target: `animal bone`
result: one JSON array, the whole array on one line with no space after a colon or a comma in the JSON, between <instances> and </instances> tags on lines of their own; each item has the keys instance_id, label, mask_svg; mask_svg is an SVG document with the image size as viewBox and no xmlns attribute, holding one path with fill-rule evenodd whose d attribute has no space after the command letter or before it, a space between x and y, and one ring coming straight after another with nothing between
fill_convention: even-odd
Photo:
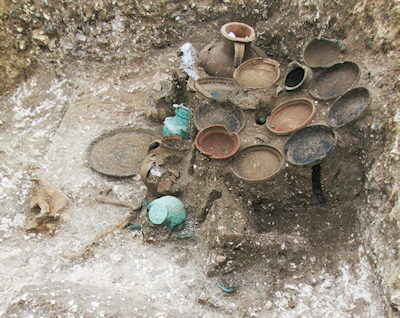
<instances>
[{"instance_id":1,"label":"animal bone","mask_svg":"<svg viewBox=\"0 0 400 318\"><path fill-rule=\"evenodd\" d=\"M32 191L30 206L33 215L27 223L26 230L29 231L35 230L39 230L45 227L51 232L54 232L54 230L50 231L50 228L54 228L46 224L59 218L59 212L66 207L68 202L66 197L62 194L48 181L44 179L34 178L30 180L37 182ZM36 213L36 208L40 209L38 213Z\"/></svg>"}]
</instances>

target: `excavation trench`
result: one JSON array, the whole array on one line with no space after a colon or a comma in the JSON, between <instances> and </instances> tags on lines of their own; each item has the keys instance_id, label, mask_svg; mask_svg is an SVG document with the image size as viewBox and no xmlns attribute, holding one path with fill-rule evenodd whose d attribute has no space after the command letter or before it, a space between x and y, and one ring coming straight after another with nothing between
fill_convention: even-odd
<instances>
[{"instance_id":1,"label":"excavation trench","mask_svg":"<svg viewBox=\"0 0 400 318\"><path fill-rule=\"evenodd\" d=\"M80 3L19 3L11 2L0 13L7 43L0 67L3 73L0 118L0 170L3 205L1 216L0 276L5 287L0 293L0 315L7 317L75 317L397 317L399 308L398 211L398 116L396 110L399 87L395 62L398 25L395 5L351 2L345 5L335 2L325 4L282 1L245 3L201 1L182 4L175 1L136 3ZM25 227L33 211L29 208L32 186L28 180L40 177L48 180L68 198L68 205L55 222L54 237L45 231L25 232ZM234 74L235 67L224 67L230 76L213 82L220 90L206 93L210 83L192 80L209 77L204 71L223 66L226 59L215 60L213 51L248 47L254 33L246 25L230 25L222 34L220 27L235 20L255 28L254 50L231 57L237 65L250 57L259 56L249 69ZM121 170L138 166L127 174L100 171L91 163L90 151L100 141L119 132L141 135L123 151L121 137L101 149L109 164L141 149L143 161L118 166ZM180 199L186 210L186 223L173 229L150 222L147 204L167 195ZM221 154L237 153L224 159L213 159L194 143L202 128L223 121L233 134L218 129L219 139L231 137ZM165 117L173 117L179 104L190 109L188 140L162 139ZM339 71L311 65L321 56L330 57L337 54L332 62ZM330 48L310 61L305 48L311 41L318 51L321 43ZM185 62L189 42L196 64ZM241 43L229 46L234 38L230 32L236 31ZM354 88L359 88L340 102L336 100ZM267 81L259 81L265 74L260 69L272 74ZM343 108L343 100L355 106L350 110ZM355 119L339 126L345 116ZM331 83L335 89L326 89L323 83ZM205 53L196 54L213 42ZM237 132L239 143L232 137Z\"/></svg>"}]
</instances>

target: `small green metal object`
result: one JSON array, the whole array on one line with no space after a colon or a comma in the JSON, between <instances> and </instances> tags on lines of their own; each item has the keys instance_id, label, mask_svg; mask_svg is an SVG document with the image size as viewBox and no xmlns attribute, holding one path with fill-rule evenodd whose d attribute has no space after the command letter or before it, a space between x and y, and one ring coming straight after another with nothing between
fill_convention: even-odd
<instances>
[{"instance_id":1,"label":"small green metal object","mask_svg":"<svg viewBox=\"0 0 400 318\"><path fill-rule=\"evenodd\" d=\"M57 33L56 29L54 28L52 28L54 27L50 25L46 25L43 27L43 31L47 34L53 35Z\"/></svg>"},{"instance_id":2,"label":"small green metal object","mask_svg":"<svg viewBox=\"0 0 400 318\"><path fill-rule=\"evenodd\" d=\"M194 233L192 232L190 233L185 233L178 236L176 237L179 239L190 238L194 236Z\"/></svg>"},{"instance_id":3,"label":"small green metal object","mask_svg":"<svg viewBox=\"0 0 400 318\"><path fill-rule=\"evenodd\" d=\"M142 205L145 207L147 207L148 203L146 199L145 199L142 201Z\"/></svg>"},{"instance_id":4,"label":"small green metal object","mask_svg":"<svg viewBox=\"0 0 400 318\"><path fill-rule=\"evenodd\" d=\"M173 117L167 117L164 121L163 136L181 136L183 139L188 140L190 139L189 121L190 119L190 109L182 104L175 104L173 105L176 109L176 115Z\"/></svg>"},{"instance_id":5,"label":"small green metal object","mask_svg":"<svg viewBox=\"0 0 400 318\"><path fill-rule=\"evenodd\" d=\"M180 231L184 230L185 226L185 223L184 222L180 224L175 228L175 230Z\"/></svg>"},{"instance_id":6,"label":"small green metal object","mask_svg":"<svg viewBox=\"0 0 400 318\"><path fill-rule=\"evenodd\" d=\"M223 291L227 293L233 293L234 291L235 286L231 285L230 284L228 288L225 286L226 285L220 282L217 282L218 287Z\"/></svg>"},{"instance_id":7,"label":"small green metal object","mask_svg":"<svg viewBox=\"0 0 400 318\"><path fill-rule=\"evenodd\" d=\"M186 220L186 211L182 202L178 198L171 196L164 196L157 199L152 202L147 206L148 216L150 220L153 224L165 226L171 229L171 230L182 229Z\"/></svg>"},{"instance_id":8,"label":"small green metal object","mask_svg":"<svg viewBox=\"0 0 400 318\"><path fill-rule=\"evenodd\" d=\"M129 230L133 231L140 230L142 229L142 228L141 224L135 224L131 226L130 225Z\"/></svg>"},{"instance_id":9,"label":"small green metal object","mask_svg":"<svg viewBox=\"0 0 400 318\"><path fill-rule=\"evenodd\" d=\"M48 0L43 0L40 4L41 7L45 8L49 7Z\"/></svg>"}]
</instances>

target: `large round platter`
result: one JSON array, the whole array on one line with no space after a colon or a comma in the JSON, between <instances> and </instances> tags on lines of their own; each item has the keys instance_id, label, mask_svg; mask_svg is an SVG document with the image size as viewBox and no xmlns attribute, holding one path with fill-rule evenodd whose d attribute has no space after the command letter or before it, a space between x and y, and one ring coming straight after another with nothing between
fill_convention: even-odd
<instances>
[{"instance_id":1,"label":"large round platter","mask_svg":"<svg viewBox=\"0 0 400 318\"><path fill-rule=\"evenodd\" d=\"M272 179L279 173L282 168L283 162L283 156L279 150L271 146L262 144L260 145L253 145L245 148L235 155L232 165L232 171L236 177L245 182L252 183L261 183Z\"/></svg>"},{"instance_id":2,"label":"large round platter","mask_svg":"<svg viewBox=\"0 0 400 318\"><path fill-rule=\"evenodd\" d=\"M159 134L154 131L149 129L129 127L126 127L112 130L101 135L90 143L87 150L88 160L90 167L98 172L108 176L123 177L128 177L139 173L142 162L147 155L148 145L154 140L162 138Z\"/></svg>"},{"instance_id":3,"label":"large round platter","mask_svg":"<svg viewBox=\"0 0 400 318\"><path fill-rule=\"evenodd\" d=\"M219 101L223 101L227 99L231 98L237 95L240 90L240 85L236 80L228 78L218 77L204 77L206 78L201 78L195 81L194 85L195 89L206 97L209 98L215 99Z\"/></svg>"},{"instance_id":4,"label":"large round platter","mask_svg":"<svg viewBox=\"0 0 400 318\"><path fill-rule=\"evenodd\" d=\"M336 128L343 126L354 121L363 115L366 111L371 101L370 96L369 90L364 87L359 87L352 89L337 99L329 111L328 116L328 124L333 127Z\"/></svg>"},{"instance_id":5,"label":"large round platter","mask_svg":"<svg viewBox=\"0 0 400 318\"><path fill-rule=\"evenodd\" d=\"M322 38L314 38L306 47L304 51L303 56L305 64L313 68L324 68L332 66L336 61L341 53L342 47L339 41Z\"/></svg>"},{"instance_id":6,"label":"large round platter","mask_svg":"<svg viewBox=\"0 0 400 318\"><path fill-rule=\"evenodd\" d=\"M329 68L326 69L315 78L312 82L309 89L310 94L316 99L327 100L335 98L345 92L358 81L360 73L358 65L353 62L347 61L342 63L338 63Z\"/></svg>"},{"instance_id":7,"label":"large round platter","mask_svg":"<svg viewBox=\"0 0 400 318\"><path fill-rule=\"evenodd\" d=\"M245 123L245 119L244 114L241 108L237 106L233 103L228 101L219 103L211 101L210 103L204 104L198 106L193 113L193 117L194 123L196 127L199 131L208 126L213 125L222 125L226 127L230 132L234 132L239 133L243 128Z\"/></svg>"},{"instance_id":8,"label":"large round platter","mask_svg":"<svg viewBox=\"0 0 400 318\"><path fill-rule=\"evenodd\" d=\"M285 135L290 134L304 127L312 120L315 115L316 111L313 101L302 98L287 101L273 109L271 115L267 118L266 125L269 130L275 134L280 135Z\"/></svg>"},{"instance_id":9,"label":"large round platter","mask_svg":"<svg viewBox=\"0 0 400 318\"><path fill-rule=\"evenodd\" d=\"M296 132L289 138L284 147L284 155L287 161L295 165L305 165L316 164L332 152L336 144L336 137L332 128L322 125L317 125L304 128Z\"/></svg>"},{"instance_id":10,"label":"large round platter","mask_svg":"<svg viewBox=\"0 0 400 318\"><path fill-rule=\"evenodd\" d=\"M238 81L240 85L244 88L255 89L265 88L269 87L275 83L279 79L280 75L280 70L278 62L274 60L269 58L258 57L248 60L240 65L235 71L233 75L233 78Z\"/></svg>"}]
</instances>

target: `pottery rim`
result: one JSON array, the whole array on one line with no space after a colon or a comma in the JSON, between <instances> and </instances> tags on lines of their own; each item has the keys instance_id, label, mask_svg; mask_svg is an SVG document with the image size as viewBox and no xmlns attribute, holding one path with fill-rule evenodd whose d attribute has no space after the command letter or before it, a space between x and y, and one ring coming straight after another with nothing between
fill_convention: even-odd
<instances>
[{"instance_id":1,"label":"pottery rim","mask_svg":"<svg viewBox=\"0 0 400 318\"><path fill-rule=\"evenodd\" d=\"M256 34L254 28L244 23L238 22L229 22L231 23L224 24L221 28L220 30L223 36L227 39L231 41L241 42L245 43L249 43L255 40ZM231 32L235 33L235 37L228 34ZM239 35L244 35L243 37ZM244 32L245 34L242 33Z\"/></svg>"},{"instance_id":2,"label":"pottery rim","mask_svg":"<svg viewBox=\"0 0 400 318\"><path fill-rule=\"evenodd\" d=\"M240 180L247 183L260 183L272 180L275 177L281 172L285 161L284 157L281 151L278 149L270 145L260 144L256 145L251 145L240 150L235 156L231 168L232 173ZM254 151L256 151L261 148L268 149L269 151L273 153L278 157L279 161L279 166L274 173L266 177L265 177L258 179L251 179L241 176L235 171L234 167L235 161L240 159L241 155L242 155L247 152L248 153Z\"/></svg>"},{"instance_id":3,"label":"pottery rim","mask_svg":"<svg viewBox=\"0 0 400 318\"><path fill-rule=\"evenodd\" d=\"M272 132L277 135L288 135L293 133L303 128L309 124L312 120L314 117L316 113L316 109L315 104L312 100L304 98L297 98L285 102L279 105L273 109L270 116L268 116L266 123L267 128ZM284 131L278 131L272 128L271 126L271 122L273 118L274 115L283 109L287 107L297 103L301 103L302 105L307 104L311 109L311 113L307 119L303 123L296 127L292 129Z\"/></svg>"},{"instance_id":4,"label":"pottery rim","mask_svg":"<svg viewBox=\"0 0 400 318\"><path fill-rule=\"evenodd\" d=\"M219 124L215 124L206 127L199 131L199 132L196 137L195 141L195 145L198 150L202 153L208 156L212 159L226 159L232 156L239 150L240 146L240 139L238 134L234 132L230 132L224 125ZM224 156L217 157L212 154L212 153L205 152L201 144L201 140L205 137L216 132L223 133L231 138L235 144L234 147L230 153L228 153Z\"/></svg>"}]
</instances>

